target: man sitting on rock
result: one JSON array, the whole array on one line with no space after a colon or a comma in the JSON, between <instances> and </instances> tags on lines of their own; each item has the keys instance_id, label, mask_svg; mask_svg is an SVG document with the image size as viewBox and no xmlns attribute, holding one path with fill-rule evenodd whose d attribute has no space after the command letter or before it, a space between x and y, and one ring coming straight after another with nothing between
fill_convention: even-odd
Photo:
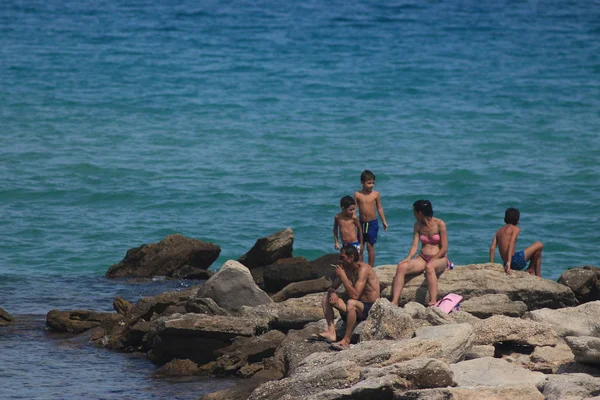
<instances>
[{"instance_id":1,"label":"man sitting on rock","mask_svg":"<svg viewBox=\"0 0 600 400\"><path fill-rule=\"evenodd\" d=\"M317 339L333 343L336 339L336 335L334 323L334 307L338 310L346 322L346 329L344 337L338 342L331 345L334 350L342 350L348 348L353 331L358 321L366 319L373 304L380 296L380 286L376 272L368 263L360 262L357 249L353 245L347 244L340 251L339 263L335 268L337 277L323 298L322 304L328 328L326 332L320 333ZM349 298L346 304L337 294L336 290L342 283Z\"/></svg>"}]
</instances>

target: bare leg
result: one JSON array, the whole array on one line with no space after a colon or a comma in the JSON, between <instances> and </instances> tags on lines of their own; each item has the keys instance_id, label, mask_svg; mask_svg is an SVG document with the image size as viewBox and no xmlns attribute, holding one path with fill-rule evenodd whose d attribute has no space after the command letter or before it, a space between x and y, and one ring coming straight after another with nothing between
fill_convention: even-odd
<instances>
[{"instance_id":1,"label":"bare leg","mask_svg":"<svg viewBox=\"0 0 600 400\"><path fill-rule=\"evenodd\" d=\"M332 341L336 341L336 335L334 321L334 313L333 309L334 307L344 312L346 311L346 306L342 299L338 298L336 293L328 293L323 296L322 303L324 314L327 324L327 331L318 334L323 337ZM336 304L332 306L330 299L335 295Z\"/></svg>"},{"instance_id":2,"label":"bare leg","mask_svg":"<svg viewBox=\"0 0 600 400\"><path fill-rule=\"evenodd\" d=\"M347 308L346 329L344 337L337 343L343 347L347 347L350 343L352 334L356 325L358 319L358 315L364 311L364 304L359 301L351 299L347 304Z\"/></svg>"},{"instance_id":3,"label":"bare leg","mask_svg":"<svg viewBox=\"0 0 600 400\"><path fill-rule=\"evenodd\" d=\"M527 271L529 273L539 277L541 276L541 261L543 248L543 244L539 241L532 244L532 245L525 249L524 254L525 260L527 261L531 260L530 265Z\"/></svg>"},{"instance_id":4,"label":"bare leg","mask_svg":"<svg viewBox=\"0 0 600 400\"><path fill-rule=\"evenodd\" d=\"M408 275L417 274L423 272L425 268L425 261L420 257L418 256L412 260L408 261L404 261L399 263L397 269L393 282L392 287L392 299L391 304L398 305L405 282L405 277L408 273Z\"/></svg>"},{"instance_id":5,"label":"bare leg","mask_svg":"<svg viewBox=\"0 0 600 400\"><path fill-rule=\"evenodd\" d=\"M428 263L425 267L425 274L428 286L428 290L430 299L428 305L433 306L437 301L438 290L437 275L438 272L443 272L446 268L448 264L448 261L446 257Z\"/></svg>"},{"instance_id":6,"label":"bare leg","mask_svg":"<svg viewBox=\"0 0 600 400\"><path fill-rule=\"evenodd\" d=\"M368 256L369 264L373 267L374 267L375 259L375 246L370 243L366 242L366 244L368 252Z\"/></svg>"}]
</instances>

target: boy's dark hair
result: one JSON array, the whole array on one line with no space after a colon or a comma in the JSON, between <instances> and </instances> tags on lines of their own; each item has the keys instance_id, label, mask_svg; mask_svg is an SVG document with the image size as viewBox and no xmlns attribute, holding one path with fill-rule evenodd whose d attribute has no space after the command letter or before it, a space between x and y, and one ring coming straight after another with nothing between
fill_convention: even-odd
<instances>
[{"instance_id":1,"label":"boy's dark hair","mask_svg":"<svg viewBox=\"0 0 600 400\"><path fill-rule=\"evenodd\" d=\"M514 208L510 208L506 209L505 214L504 221L506 224L510 224L515 225L517 224L520 218L520 213L518 209Z\"/></svg>"},{"instance_id":2,"label":"boy's dark hair","mask_svg":"<svg viewBox=\"0 0 600 400\"><path fill-rule=\"evenodd\" d=\"M354 245L350 244L345 244L340 251L344 253L346 256L351 257L353 261L358 261L359 257L359 254L357 249Z\"/></svg>"},{"instance_id":3,"label":"boy's dark hair","mask_svg":"<svg viewBox=\"0 0 600 400\"><path fill-rule=\"evenodd\" d=\"M364 170L361 174L361 182L365 182L369 180L376 180L375 174L372 171L368 170Z\"/></svg>"},{"instance_id":4,"label":"boy's dark hair","mask_svg":"<svg viewBox=\"0 0 600 400\"><path fill-rule=\"evenodd\" d=\"M413 203L413 207L416 212L421 212L424 216L428 217L432 217L433 215L433 210L431 202L428 200L417 200L417 201Z\"/></svg>"},{"instance_id":5,"label":"boy's dark hair","mask_svg":"<svg viewBox=\"0 0 600 400\"><path fill-rule=\"evenodd\" d=\"M346 209L352 205L354 205L356 204L354 198L350 196L345 196L341 198L340 202L340 206L345 209Z\"/></svg>"}]
</instances>

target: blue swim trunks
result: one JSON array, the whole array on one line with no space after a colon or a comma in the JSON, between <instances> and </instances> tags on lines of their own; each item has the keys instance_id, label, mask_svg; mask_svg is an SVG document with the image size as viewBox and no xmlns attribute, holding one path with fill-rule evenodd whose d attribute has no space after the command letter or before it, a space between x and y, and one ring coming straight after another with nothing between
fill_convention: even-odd
<instances>
[{"instance_id":1,"label":"blue swim trunks","mask_svg":"<svg viewBox=\"0 0 600 400\"><path fill-rule=\"evenodd\" d=\"M364 241L370 243L371 245L375 245L377 241L377 236L379 228L378 219L367 222L362 222L363 235Z\"/></svg>"},{"instance_id":2,"label":"blue swim trunks","mask_svg":"<svg viewBox=\"0 0 600 400\"><path fill-rule=\"evenodd\" d=\"M358 242L352 242L344 243L344 245L350 245L354 246L360 253L360 242L356 241Z\"/></svg>"},{"instance_id":3,"label":"blue swim trunks","mask_svg":"<svg viewBox=\"0 0 600 400\"><path fill-rule=\"evenodd\" d=\"M512 256L511 261L511 269L518 270L522 270L526 269L527 265L527 261L525 259L524 250L517 252Z\"/></svg>"}]
</instances>

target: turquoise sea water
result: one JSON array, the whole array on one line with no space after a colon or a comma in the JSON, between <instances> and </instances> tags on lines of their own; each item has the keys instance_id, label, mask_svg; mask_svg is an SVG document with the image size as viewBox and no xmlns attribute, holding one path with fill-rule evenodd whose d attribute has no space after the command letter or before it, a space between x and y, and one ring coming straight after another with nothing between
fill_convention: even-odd
<instances>
[{"instance_id":1,"label":"turquoise sea water","mask_svg":"<svg viewBox=\"0 0 600 400\"><path fill-rule=\"evenodd\" d=\"M432 201L436 215L448 222L451 259L457 264L485 262L493 233L502 223L504 209L513 205L521 210L520 248L536 239L545 242L542 275L555 280L566 267L599 263L600 166L600 1L482 1L303 2L247 1L213 2L128 0L76 2L71 0L27 1L7 0L0 8L0 306L15 314L43 315L51 308L109 310L115 293L132 300L164 289L189 285L185 281L144 285L104 280L107 267L121 260L127 249L177 233L219 244L223 250L215 267L246 252L257 238L290 226L296 233L295 254L312 258L333 251L332 224L341 197L360 188L359 173L366 168L375 171L390 229L379 236L376 264L392 264L405 257L411 244L412 202L423 197ZM19 377L11 377L8 385L19 388ZM103 398L100 389L87 397ZM31 392L27 397L45 396Z\"/></svg>"}]
</instances>

